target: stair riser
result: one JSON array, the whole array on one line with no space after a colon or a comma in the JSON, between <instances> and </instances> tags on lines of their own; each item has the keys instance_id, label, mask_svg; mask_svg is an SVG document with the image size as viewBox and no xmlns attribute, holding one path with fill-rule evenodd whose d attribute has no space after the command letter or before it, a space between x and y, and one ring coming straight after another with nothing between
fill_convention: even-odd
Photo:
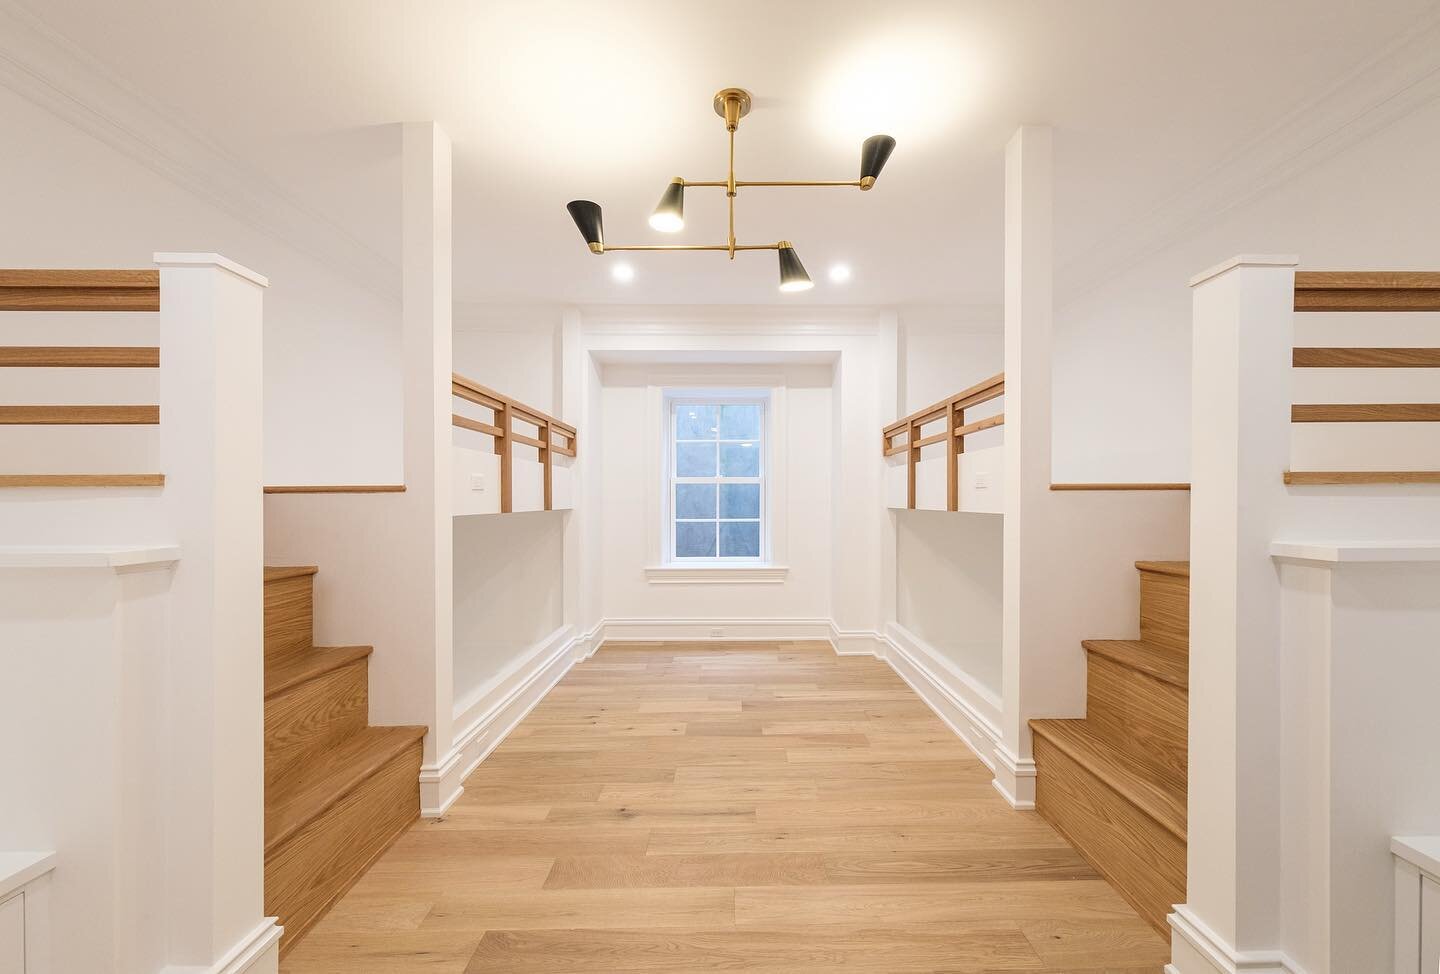
<instances>
[{"instance_id":1,"label":"stair riser","mask_svg":"<svg viewBox=\"0 0 1440 974\"><path fill-rule=\"evenodd\" d=\"M1156 823L1120 795L1043 738L1035 736L1033 753L1037 766L1037 810L1098 870L1113 884L1143 919L1166 937L1170 934L1165 918L1174 904L1185 901L1186 852L1184 842Z\"/></svg>"},{"instance_id":2,"label":"stair riser","mask_svg":"<svg viewBox=\"0 0 1440 974\"><path fill-rule=\"evenodd\" d=\"M269 660L308 650L313 643L313 575L303 575L265 583L264 589L264 656Z\"/></svg>"},{"instance_id":3,"label":"stair riser","mask_svg":"<svg viewBox=\"0 0 1440 974\"><path fill-rule=\"evenodd\" d=\"M1148 642L1188 652L1189 642L1189 579L1185 577L1140 570L1141 593L1140 618L1141 639Z\"/></svg>"},{"instance_id":4,"label":"stair riser","mask_svg":"<svg viewBox=\"0 0 1440 974\"><path fill-rule=\"evenodd\" d=\"M285 929L281 944L282 955L297 943L301 937L364 873L379 856L418 816L421 743L417 741L267 856L265 864L265 913L276 916Z\"/></svg>"},{"instance_id":5,"label":"stair riser","mask_svg":"<svg viewBox=\"0 0 1440 974\"><path fill-rule=\"evenodd\" d=\"M1109 742L1161 776L1181 793L1185 791L1187 774L1188 698L1186 691L1094 653L1087 655L1087 724Z\"/></svg>"},{"instance_id":6,"label":"stair riser","mask_svg":"<svg viewBox=\"0 0 1440 974\"><path fill-rule=\"evenodd\" d=\"M360 659L297 685L267 700L265 704L265 781L267 788L290 770L309 761L322 759L325 751L346 736L364 729L368 722L368 660Z\"/></svg>"}]
</instances>

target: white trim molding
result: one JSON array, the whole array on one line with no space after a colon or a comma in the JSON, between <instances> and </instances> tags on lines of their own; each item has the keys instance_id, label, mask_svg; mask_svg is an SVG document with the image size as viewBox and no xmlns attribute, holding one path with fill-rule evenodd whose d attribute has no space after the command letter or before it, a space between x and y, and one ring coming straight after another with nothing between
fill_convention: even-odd
<instances>
[{"instance_id":1,"label":"white trim molding","mask_svg":"<svg viewBox=\"0 0 1440 974\"><path fill-rule=\"evenodd\" d=\"M163 568L172 566L180 559L180 548L174 545L144 546L70 546L45 545L41 546L0 546L0 568L28 568L43 569L66 568L104 568L118 572L151 568Z\"/></svg>"},{"instance_id":2,"label":"white trim molding","mask_svg":"<svg viewBox=\"0 0 1440 974\"><path fill-rule=\"evenodd\" d=\"M421 817L428 819L442 818L463 792L463 782L565 675L575 663L592 655L599 644L600 627L577 636L570 625L557 630L539 643L515 665L456 705L456 723L464 728L456 734L454 747L437 762L421 766Z\"/></svg>"},{"instance_id":3,"label":"white trim molding","mask_svg":"<svg viewBox=\"0 0 1440 974\"><path fill-rule=\"evenodd\" d=\"M1165 974L1307 974L1302 968L1281 950L1237 950L1206 924L1185 904L1177 904L1166 919L1177 936L1172 941L1173 961L1165 967ZM1200 962L1208 965L1203 970L1199 966Z\"/></svg>"},{"instance_id":4,"label":"white trim molding","mask_svg":"<svg viewBox=\"0 0 1440 974\"><path fill-rule=\"evenodd\" d=\"M167 965L159 974L277 974L279 965L279 943L284 928L279 925L277 917L265 917L259 924L213 964L207 966L185 965Z\"/></svg>"},{"instance_id":5,"label":"white trim molding","mask_svg":"<svg viewBox=\"0 0 1440 974\"><path fill-rule=\"evenodd\" d=\"M1440 541L1366 542L1297 542L1275 541L1270 546L1271 557L1277 560L1294 562L1324 564L1353 563L1368 563L1372 564L1440 562Z\"/></svg>"},{"instance_id":6,"label":"white trim molding","mask_svg":"<svg viewBox=\"0 0 1440 974\"><path fill-rule=\"evenodd\" d=\"M728 618L706 619L684 618L634 617L628 618L605 619L602 629L602 641L649 642L694 641L830 641L831 620L823 618Z\"/></svg>"},{"instance_id":7,"label":"white trim molding","mask_svg":"<svg viewBox=\"0 0 1440 974\"><path fill-rule=\"evenodd\" d=\"M650 584L777 584L785 582L789 570L788 566L774 565L738 565L720 564L710 565L666 564L644 567L644 576Z\"/></svg>"}]
</instances>

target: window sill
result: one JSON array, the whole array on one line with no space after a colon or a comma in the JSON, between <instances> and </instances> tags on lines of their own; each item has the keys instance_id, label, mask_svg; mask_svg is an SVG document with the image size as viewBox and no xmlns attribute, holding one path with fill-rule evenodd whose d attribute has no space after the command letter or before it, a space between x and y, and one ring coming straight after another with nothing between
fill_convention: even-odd
<instances>
[{"instance_id":1,"label":"window sill","mask_svg":"<svg viewBox=\"0 0 1440 974\"><path fill-rule=\"evenodd\" d=\"M788 572L788 566L763 565L736 565L716 563L705 565L670 565L646 566L643 571L649 584L776 584L785 582Z\"/></svg>"}]
</instances>

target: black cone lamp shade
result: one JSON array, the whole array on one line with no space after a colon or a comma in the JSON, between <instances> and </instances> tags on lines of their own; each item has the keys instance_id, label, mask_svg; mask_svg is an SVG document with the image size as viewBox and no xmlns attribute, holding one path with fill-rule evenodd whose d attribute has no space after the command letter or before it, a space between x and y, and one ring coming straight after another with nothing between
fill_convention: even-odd
<instances>
[{"instance_id":1,"label":"black cone lamp shade","mask_svg":"<svg viewBox=\"0 0 1440 974\"><path fill-rule=\"evenodd\" d=\"M649 224L653 229L664 232L676 232L684 228L683 212L685 184L683 180L677 178L668 185L649 220Z\"/></svg>"},{"instance_id":2,"label":"black cone lamp shade","mask_svg":"<svg viewBox=\"0 0 1440 974\"><path fill-rule=\"evenodd\" d=\"M778 257L780 276L780 282L779 289L783 292L795 292L807 290L813 287L813 283L800 260L793 247L787 245L778 248Z\"/></svg>"},{"instance_id":3,"label":"black cone lamp shade","mask_svg":"<svg viewBox=\"0 0 1440 974\"><path fill-rule=\"evenodd\" d=\"M586 200L576 200L567 204L567 209L590 248L597 253L603 250L603 225L601 208L597 203Z\"/></svg>"},{"instance_id":4,"label":"black cone lamp shade","mask_svg":"<svg viewBox=\"0 0 1440 974\"><path fill-rule=\"evenodd\" d=\"M887 135L876 135L866 139L862 145L861 164L861 179L869 178L873 181L880 174L896 145L895 139Z\"/></svg>"}]
</instances>

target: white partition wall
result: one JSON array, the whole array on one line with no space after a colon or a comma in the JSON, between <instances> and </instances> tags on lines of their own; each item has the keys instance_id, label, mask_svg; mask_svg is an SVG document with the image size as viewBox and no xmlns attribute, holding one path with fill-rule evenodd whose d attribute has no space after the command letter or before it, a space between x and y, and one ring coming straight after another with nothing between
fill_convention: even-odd
<instances>
[{"instance_id":1,"label":"white partition wall","mask_svg":"<svg viewBox=\"0 0 1440 974\"><path fill-rule=\"evenodd\" d=\"M1173 972L1195 974L1255 969L1300 974L1393 970L1395 905L1390 836L1440 832L1440 767L1433 758L1440 727L1433 691L1440 679L1434 636L1440 623L1440 495L1433 486L1286 487L1283 478L1292 456L1290 375L1295 329L1295 257L1241 256L1194 279L1190 730L1187 899L1172 916ZM1364 329L1343 344L1366 345Z\"/></svg>"},{"instance_id":2,"label":"white partition wall","mask_svg":"<svg viewBox=\"0 0 1440 974\"><path fill-rule=\"evenodd\" d=\"M56 855L49 894L51 970L151 974L158 969L274 973L280 929L263 914L263 738L261 554L262 297L265 279L215 254L161 254L160 264L160 462L167 484L158 489L36 489L7 493L0 512L0 663L0 762L8 782L0 810L0 851L51 851Z\"/></svg>"}]
</instances>

